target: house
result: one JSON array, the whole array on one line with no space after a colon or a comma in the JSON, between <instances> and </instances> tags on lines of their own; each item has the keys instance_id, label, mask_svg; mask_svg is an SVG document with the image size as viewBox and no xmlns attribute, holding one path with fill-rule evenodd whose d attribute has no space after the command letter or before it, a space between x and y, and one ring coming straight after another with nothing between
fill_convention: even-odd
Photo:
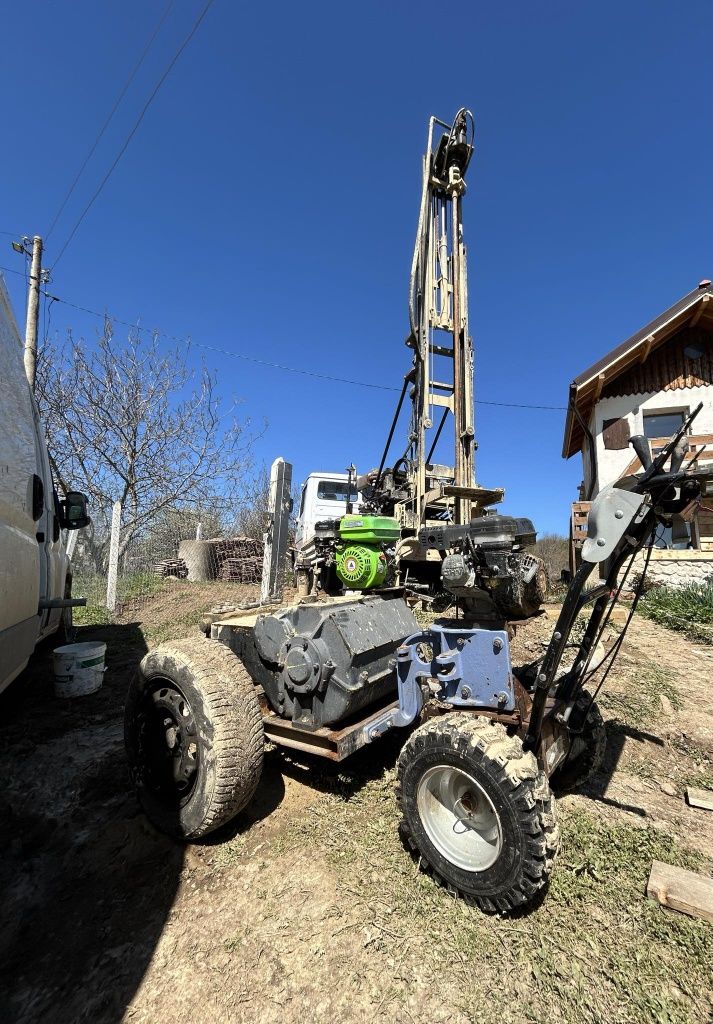
<instances>
[{"instance_id":1,"label":"house","mask_svg":"<svg viewBox=\"0 0 713 1024\"><path fill-rule=\"evenodd\" d=\"M642 468L628 440L638 433L649 438L654 454L681 424L688 412L703 402L688 439L690 458L698 453L699 465L713 459L713 285L706 279L700 285L574 379L570 387L562 456L567 459L580 452L583 460L583 482L580 488L580 501L573 503L570 536L570 563L574 569L585 533L588 506L602 487ZM655 581L675 585L696 581L713 581L713 498L688 511L684 521L658 533L647 576Z\"/></svg>"}]
</instances>

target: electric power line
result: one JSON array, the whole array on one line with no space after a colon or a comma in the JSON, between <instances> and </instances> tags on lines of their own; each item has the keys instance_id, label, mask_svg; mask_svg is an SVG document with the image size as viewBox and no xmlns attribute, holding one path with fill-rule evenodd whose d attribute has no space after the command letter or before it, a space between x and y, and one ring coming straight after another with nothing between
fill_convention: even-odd
<instances>
[{"instance_id":1,"label":"electric power line","mask_svg":"<svg viewBox=\"0 0 713 1024\"><path fill-rule=\"evenodd\" d=\"M0 266L0 271L11 273L19 276L26 277L26 273L23 271L19 271L15 269L2 266Z\"/></svg>"},{"instance_id":2,"label":"electric power line","mask_svg":"<svg viewBox=\"0 0 713 1024\"><path fill-rule=\"evenodd\" d=\"M45 236L45 242L49 239L67 203L74 191L85 169L96 149L127 91L132 83L152 45L172 8L175 0L169 0L164 12L118 96L109 114L103 124L91 147L83 161L60 205Z\"/></svg>"},{"instance_id":3,"label":"electric power line","mask_svg":"<svg viewBox=\"0 0 713 1024\"><path fill-rule=\"evenodd\" d=\"M201 12L149 96L132 128L113 162L74 225L52 266L52 271L56 267L75 235L83 220L102 191L125 152L143 120L151 104L168 76L188 44L191 40L214 2L214 0L208 0Z\"/></svg>"},{"instance_id":4,"label":"electric power line","mask_svg":"<svg viewBox=\"0 0 713 1024\"><path fill-rule=\"evenodd\" d=\"M129 328L136 331L162 337L180 344L191 346L233 358L251 362L259 365L320 379L372 389L394 392L402 390L392 386L339 377L263 359L199 342L189 338L174 335L148 327L143 327L111 316L107 313L98 311L51 294L46 291L42 293L49 299L88 314ZM566 407L489 401L476 399L474 404L503 407L553 411L566 411Z\"/></svg>"}]
</instances>

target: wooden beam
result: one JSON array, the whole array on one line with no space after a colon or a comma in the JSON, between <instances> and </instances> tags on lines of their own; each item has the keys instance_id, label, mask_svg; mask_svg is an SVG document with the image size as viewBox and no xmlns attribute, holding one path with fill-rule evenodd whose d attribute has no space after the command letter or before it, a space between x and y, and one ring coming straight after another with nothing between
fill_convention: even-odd
<instances>
[{"instance_id":1,"label":"wooden beam","mask_svg":"<svg viewBox=\"0 0 713 1024\"><path fill-rule=\"evenodd\" d=\"M702 297L696 312L689 323L689 327L693 327L696 326L705 310L710 298L709 294L707 294Z\"/></svg>"},{"instance_id":2,"label":"wooden beam","mask_svg":"<svg viewBox=\"0 0 713 1024\"><path fill-rule=\"evenodd\" d=\"M686 790L686 798L690 806L706 810L713 811L713 791L709 790L693 788L689 786Z\"/></svg>"},{"instance_id":3,"label":"wooden beam","mask_svg":"<svg viewBox=\"0 0 713 1024\"><path fill-rule=\"evenodd\" d=\"M593 406L598 400L601 395L604 384L606 378L604 373L600 373L596 380L595 388L592 401Z\"/></svg>"},{"instance_id":4,"label":"wooden beam","mask_svg":"<svg viewBox=\"0 0 713 1024\"><path fill-rule=\"evenodd\" d=\"M654 340L655 340L655 336L651 334L644 340L641 352L639 358L639 363L644 363L649 357Z\"/></svg>"},{"instance_id":5,"label":"wooden beam","mask_svg":"<svg viewBox=\"0 0 713 1024\"><path fill-rule=\"evenodd\" d=\"M704 877L693 872L658 861L654 861L651 870L646 890L649 897L656 900L663 906L713 923L713 879Z\"/></svg>"}]
</instances>

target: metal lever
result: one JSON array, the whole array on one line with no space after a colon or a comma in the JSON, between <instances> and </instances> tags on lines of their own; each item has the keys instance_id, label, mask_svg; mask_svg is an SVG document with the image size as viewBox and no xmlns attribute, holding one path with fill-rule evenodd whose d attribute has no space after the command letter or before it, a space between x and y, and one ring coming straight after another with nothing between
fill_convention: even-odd
<instances>
[{"instance_id":1,"label":"metal lever","mask_svg":"<svg viewBox=\"0 0 713 1024\"><path fill-rule=\"evenodd\" d=\"M681 438L676 445L671 455L670 472L673 474L677 474L680 470L688 450L688 443L686 439Z\"/></svg>"},{"instance_id":2,"label":"metal lever","mask_svg":"<svg viewBox=\"0 0 713 1024\"><path fill-rule=\"evenodd\" d=\"M652 464L652 457L650 445L648 438L643 435L633 435L630 439L630 443L634 449L641 463L644 470L648 470Z\"/></svg>"}]
</instances>

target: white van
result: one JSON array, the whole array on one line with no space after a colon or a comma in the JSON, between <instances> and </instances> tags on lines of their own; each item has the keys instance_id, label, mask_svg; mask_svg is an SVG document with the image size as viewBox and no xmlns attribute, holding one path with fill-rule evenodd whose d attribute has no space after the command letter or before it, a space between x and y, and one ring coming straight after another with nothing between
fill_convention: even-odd
<instances>
[{"instance_id":1,"label":"white van","mask_svg":"<svg viewBox=\"0 0 713 1024\"><path fill-rule=\"evenodd\" d=\"M361 495L356 492L356 484L352 482L352 495L348 495L349 478L347 473L314 472L309 475L302 486L300 505L295 536L295 546L298 551L302 550L312 541L315 523L322 520L340 518L346 514L347 502L351 498L353 512L359 512Z\"/></svg>"},{"instance_id":2,"label":"white van","mask_svg":"<svg viewBox=\"0 0 713 1024\"><path fill-rule=\"evenodd\" d=\"M4 281L0 276L0 692L6 687L26 665L38 641L66 624L71 608L71 573L61 530L79 529L89 522L84 495L72 491L61 504L54 490L48 455L36 405L25 374L23 359L23 345L12 310Z\"/></svg>"}]
</instances>

